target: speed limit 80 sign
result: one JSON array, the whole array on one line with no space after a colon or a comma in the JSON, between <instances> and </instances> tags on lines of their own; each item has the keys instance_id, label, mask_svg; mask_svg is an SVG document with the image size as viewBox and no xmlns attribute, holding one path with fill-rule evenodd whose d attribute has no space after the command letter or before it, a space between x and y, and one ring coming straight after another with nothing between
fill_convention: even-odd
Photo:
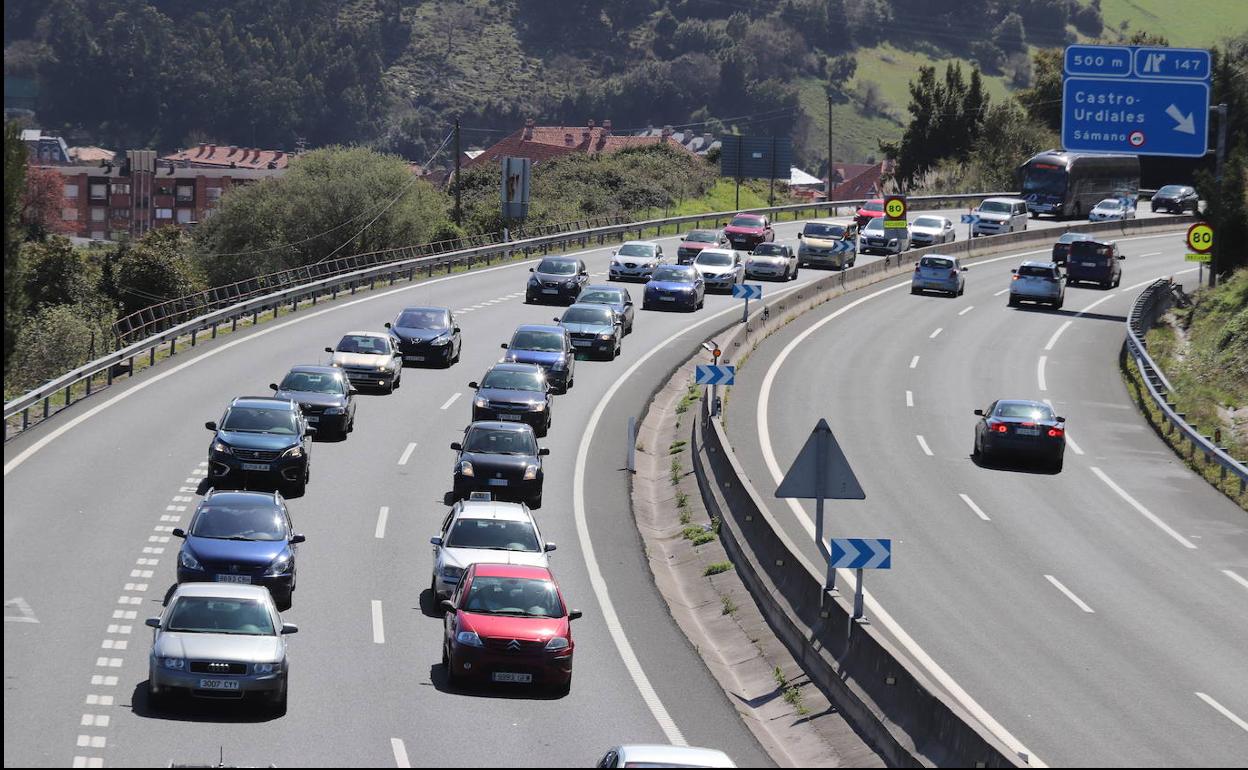
<instances>
[{"instance_id":1,"label":"speed limit 80 sign","mask_svg":"<svg viewBox=\"0 0 1248 770\"><path fill-rule=\"evenodd\" d=\"M1203 222L1199 222L1190 226L1187 232L1187 237L1186 242L1189 249L1198 254L1204 254L1210 252L1213 247L1213 243L1214 231L1211 225Z\"/></svg>"}]
</instances>

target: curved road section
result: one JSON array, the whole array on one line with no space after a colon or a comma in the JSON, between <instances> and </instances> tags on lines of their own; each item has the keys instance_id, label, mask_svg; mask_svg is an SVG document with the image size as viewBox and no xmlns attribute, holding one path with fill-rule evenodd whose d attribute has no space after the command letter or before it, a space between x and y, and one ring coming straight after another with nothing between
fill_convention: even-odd
<instances>
[{"instance_id":1,"label":"curved road section","mask_svg":"<svg viewBox=\"0 0 1248 770\"><path fill-rule=\"evenodd\" d=\"M864 501L830 501L826 507L828 537L893 537L892 570L867 572L866 590L920 648L1037 759L1054 766L1241 766L1248 752L1248 517L1182 465L1131 405L1117 367L1126 314L1141 288L1160 276L1192 283L1179 233L1122 239L1123 281L1118 289L1068 287L1064 310L1006 306L1010 269L1035 252L972 262L963 297L909 294L909 280L890 281L827 303L790 324L760 346L737 376L727 413L727 431L747 472L812 561L821 561L813 540L813 506L773 499L776 486L820 416L826 418L868 496ZM1067 463L1060 474L1021 465L983 467L971 459L975 411L1003 398L1048 400L1068 421Z\"/></svg>"}]
</instances>

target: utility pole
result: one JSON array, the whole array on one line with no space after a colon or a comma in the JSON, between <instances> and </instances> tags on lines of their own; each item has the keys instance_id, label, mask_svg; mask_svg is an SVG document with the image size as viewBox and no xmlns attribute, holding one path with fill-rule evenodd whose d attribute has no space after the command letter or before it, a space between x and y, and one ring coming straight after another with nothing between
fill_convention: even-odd
<instances>
[{"instance_id":1,"label":"utility pole","mask_svg":"<svg viewBox=\"0 0 1248 770\"><path fill-rule=\"evenodd\" d=\"M460 120L457 116L455 123L455 159L454 163L455 173L455 192L454 221L457 226L462 226L461 215L461 181L460 177L461 165L461 148L460 139L461 133Z\"/></svg>"},{"instance_id":2,"label":"utility pole","mask_svg":"<svg viewBox=\"0 0 1248 770\"><path fill-rule=\"evenodd\" d=\"M774 185L776 174L776 138L773 134L772 140L771 155L771 161L769 193L769 206L774 206Z\"/></svg>"},{"instance_id":3,"label":"utility pole","mask_svg":"<svg viewBox=\"0 0 1248 770\"><path fill-rule=\"evenodd\" d=\"M1226 150L1226 142L1228 115L1228 105L1223 102L1210 109L1218 114L1218 134L1216 152L1215 179L1217 189L1220 191L1223 176L1223 172ZM1211 258L1209 276L1209 288L1216 288L1219 262L1219 254L1222 248L1221 244L1225 239L1216 240ZM1219 226L1223 223L1219 222Z\"/></svg>"},{"instance_id":4,"label":"utility pole","mask_svg":"<svg viewBox=\"0 0 1248 770\"><path fill-rule=\"evenodd\" d=\"M826 200L831 200L833 172L832 120L832 95L829 91L827 95L828 119L827 137L828 147L828 164L826 194Z\"/></svg>"},{"instance_id":5,"label":"utility pole","mask_svg":"<svg viewBox=\"0 0 1248 770\"><path fill-rule=\"evenodd\" d=\"M742 140L738 133L737 147L736 170L737 170L736 179L736 197L735 208L739 210L739 195L741 179L741 160ZM737 133L735 129L734 127L734 133Z\"/></svg>"}]
</instances>

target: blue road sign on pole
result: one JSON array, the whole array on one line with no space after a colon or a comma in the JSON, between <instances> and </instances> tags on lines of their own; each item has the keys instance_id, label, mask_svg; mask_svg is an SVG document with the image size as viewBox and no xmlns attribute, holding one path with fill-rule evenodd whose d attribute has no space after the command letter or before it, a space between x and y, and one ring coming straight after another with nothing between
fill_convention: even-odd
<instances>
[{"instance_id":1,"label":"blue road sign on pole","mask_svg":"<svg viewBox=\"0 0 1248 770\"><path fill-rule=\"evenodd\" d=\"M732 289L732 295L734 298L755 299L762 299L763 289L761 285L745 284L735 284Z\"/></svg>"},{"instance_id":2,"label":"blue road sign on pole","mask_svg":"<svg viewBox=\"0 0 1248 770\"><path fill-rule=\"evenodd\" d=\"M891 539L843 538L831 538L830 543L830 559L832 568L869 569L891 569Z\"/></svg>"},{"instance_id":3,"label":"blue road sign on pole","mask_svg":"<svg viewBox=\"0 0 1248 770\"><path fill-rule=\"evenodd\" d=\"M735 380L735 366L729 365L708 365L698 364L695 370L695 385L733 385Z\"/></svg>"},{"instance_id":4,"label":"blue road sign on pole","mask_svg":"<svg viewBox=\"0 0 1248 770\"><path fill-rule=\"evenodd\" d=\"M1066 48L1064 63L1062 140L1065 150L1075 151L1194 157L1201 157L1207 152L1211 62L1209 51L1197 49L1076 45Z\"/></svg>"},{"instance_id":5,"label":"blue road sign on pole","mask_svg":"<svg viewBox=\"0 0 1248 770\"><path fill-rule=\"evenodd\" d=\"M979 221L979 216L974 214L961 214L961 223L973 225Z\"/></svg>"}]
</instances>

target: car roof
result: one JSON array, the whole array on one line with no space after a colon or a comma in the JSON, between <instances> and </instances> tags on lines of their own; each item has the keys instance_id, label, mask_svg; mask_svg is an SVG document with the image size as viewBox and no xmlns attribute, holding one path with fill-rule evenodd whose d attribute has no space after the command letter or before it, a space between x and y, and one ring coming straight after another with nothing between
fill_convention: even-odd
<instances>
[{"instance_id":1,"label":"car roof","mask_svg":"<svg viewBox=\"0 0 1248 770\"><path fill-rule=\"evenodd\" d=\"M200 503L200 507L207 503L231 505L237 507L250 507L258 509L280 507L281 503L280 493L274 492L269 492L238 490L218 491L211 488Z\"/></svg>"},{"instance_id":2,"label":"car roof","mask_svg":"<svg viewBox=\"0 0 1248 770\"><path fill-rule=\"evenodd\" d=\"M547 569L543 567L507 564L483 563L477 563L473 565L476 569L476 575L488 577L544 579L554 582L553 574Z\"/></svg>"},{"instance_id":3,"label":"car roof","mask_svg":"<svg viewBox=\"0 0 1248 770\"><path fill-rule=\"evenodd\" d=\"M956 257L949 255L934 253L926 254L921 257L921 259L937 258L942 259L953 261L957 261Z\"/></svg>"},{"instance_id":4,"label":"car roof","mask_svg":"<svg viewBox=\"0 0 1248 770\"><path fill-rule=\"evenodd\" d=\"M523 324L516 327L516 331L542 331L563 334L565 331L563 327L558 325L528 324Z\"/></svg>"},{"instance_id":5,"label":"car roof","mask_svg":"<svg viewBox=\"0 0 1248 770\"><path fill-rule=\"evenodd\" d=\"M828 218L830 219L821 219L809 220L804 224L833 225L843 227L853 224L852 222L848 223L838 221Z\"/></svg>"},{"instance_id":6,"label":"car roof","mask_svg":"<svg viewBox=\"0 0 1248 770\"><path fill-rule=\"evenodd\" d=\"M575 308L594 310L598 312L607 311L612 309L603 303L575 302L565 309L565 314Z\"/></svg>"},{"instance_id":7,"label":"car roof","mask_svg":"<svg viewBox=\"0 0 1248 770\"><path fill-rule=\"evenodd\" d=\"M1038 401L1022 399L1000 399L996 402L998 406L1007 405L1019 405L1038 408L1051 409L1047 404Z\"/></svg>"},{"instance_id":8,"label":"car roof","mask_svg":"<svg viewBox=\"0 0 1248 770\"><path fill-rule=\"evenodd\" d=\"M290 372L316 373L318 374L335 375L339 377L343 377L343 370L337 367L317 365L296 365L291 367Z\"/></svg>"},{"instance_id":9,"label":"car roof","mask_svg":"<svg viewBox=\"0 0 1248 770\"><path fill-rule=\"evenodd\" d=\"M560 262L571 262L575 263L580 261L579 257L562 255L551 255L542 258L541 262L547 262L551 261Z\"/></svg>"},{"instance_id":10,"label":"car roof","mask_svg":"<svg viewBox=\"0 0 1248 770\"><path fill-rule=\"evenodd\" d=\"M709 254L711 255L720 254L728 256L735 256L735 250L724 248L705 248L699 253L698 258Z\"/></svg>"},{"instance_id":11,"label":"car roof","mask_svg":"<svg viewBox=\"0 0 1248 770\"><path fill-rule=\"evenodd\" d=\"M1095 240L1095 236L1084 233L1074 232L1068 232L1061 235L1058 240L1059 243L1072 243L1076 241L1087 240Z\"/></svg>"},{"instance_id":12,"label":"car roof","mask_svg":"<svg viewBox=\"0 0 1248 770\"><path fill-rule=\"evenodd\" d=\"M604 291L609 290L617 292L624 292L628 291L625 287L606 284L591 284L593 285L588 285L582 289L582 293L593 291Z\"/></svg>"},{"instance_id":13,"label":"car roof","mask_svg":"<svg viewBox=\"0 0 1248 770\"><path fill-rule=\"evenodd\" d=\"M297 411L299 408L295 402L288 399L282 399L260 396L243 396L234 398L230 406L239 406L251 408L268 409L287 411Z\"/></svg>"},{"instance_id":14,"label":"car roof","mask_svg":"<svg viewBox=\"0 0 1248 770\"><path fill-rule=\"evenodd\" d=\"M487 374L493 370L509 371L536 374L541 374L543 371L539 365L531 363L513 362L499 362L494 364L487 370Z\"/></svg>"},{"instance_id":15,"label":"car roof","mask_svg":"<svg viewBox=\"0 0 1248 770\"><path fill-rule=\"evenodd\" d=\"M713 235L718 235L720 231L717 229L711 229L697 228L690 231L686 234L701 233Z\"/></svg>"},{"instance_id":16,"label":"car roof","mask_svg":"<svg viewBox=\"0 0 1248 770\"><path fill-rule=\"evenodd\" d=\"M475 500L463 500L458 503L459 510L456 518L485 519L507 521L533 521L532 513L522 504L514 502Z\"/></svg>"},{"instance_id":17,"label":"car roof","mask_svg":"<svg viewBox=\"0 0 1248 770\"><path fill-rule=\"evenodd\" d=\"M916 222L920 219L938 219L944 221L949 221L947 218L937 214L922 214L917 216L914 221Z\"/></svg>"},{"instance_id":18,"label":"car roof","mask_svg":"<svg viewBox=\"0 0 1248 770\"><path fill-rule=\"evenodd\" d=\"M389 338L390 335L386 332L368 331L351 331L344 334L343 337L352 336L365 336L377 338Z\"/></svg>"},{"instance_id":19,"label":"car roof","mask_svg":"<svg viewBox=\"0 0 1248 770\"><path fill-rule=\"evenodd\" d=\"M718 750L688 746L677 746L645 744L621 745L617 750L622 765L629 764L656 766L666 765L692 767L736 767L735 763L723 752Z\"/></svg>"},{"instance_id":20,"label":"car roof","mask_svg":"<svg viewBox=\"0 0 1248 770\"><path fill-rule=\"evenodd\" d=\"M751 217L760 219L765 218L766 215L764 214L752 212L739 212L734 214L734 218L737 217Z\"/></svg>"},{"instance_id":21,"label":"car roof","mask_svg":"<svg viewBox=\"0 0 1248 770\"><path fill-rule=\"evenodd\" d=\"M992 197L983 199L982 203L993 202L1002 202L1011 204L1018 203L1025 203L1026 201L1020 198L1004 197Z\"/></svg>"},{"instance_id":22,"label":"car roof","mask_svg":"<svg viewBox=\"0 0 1248 770\"><path fill-rule=\"evenodd\" d=\"M657 242L650 240L630 240L620 244L621 247L627 245L634 245L657 246Z\"/></svg>"},{"instance_id":23,"label":"car roof","mask_svg":"<svg viewBox=\"0 0 1248 770\"><path fill-rule=\"evenodd\" d=\"M271 596L266 586L230 583L204 582L190 582L177 585L171 599L177 598L181 596L193 596L218 598L265 600Z\"/></svg>"},{"instance_id":24,"label":"car roof","mask_svg":"<svg viewBox=\"0 0 1248 770\"><path fill-rule=\"evenodd\" d=\"M1106 204L1111 204L1116 206L1121 205L1125 203L1122 199L1118 198L1106 198L1097 203L1097 207Z\"/></svg>"},{"instance_id":25,"label":"car roof","mask_svg":"<svg viewBox=\"0 0 1248 770\"><path fill-rule=\"evenodd\" d=\"M532 427L525 423L485 420L474 421L464 430L469 430L473 428L481 428L493 430L504 430L512 432L533 432Z\"/></svg>"},{"instance_id":26,"label":"car roof","mask_svg":"<svg viewBox=\"0 0 1248 770\"><path fill-rule=\"evenodd\" d=\"M1057 267L1056 263L1051 261L1033 260L1027 260L1021 263L1020 267L1040 267L1044 268Z\"/></svg>"}]
</instances>

